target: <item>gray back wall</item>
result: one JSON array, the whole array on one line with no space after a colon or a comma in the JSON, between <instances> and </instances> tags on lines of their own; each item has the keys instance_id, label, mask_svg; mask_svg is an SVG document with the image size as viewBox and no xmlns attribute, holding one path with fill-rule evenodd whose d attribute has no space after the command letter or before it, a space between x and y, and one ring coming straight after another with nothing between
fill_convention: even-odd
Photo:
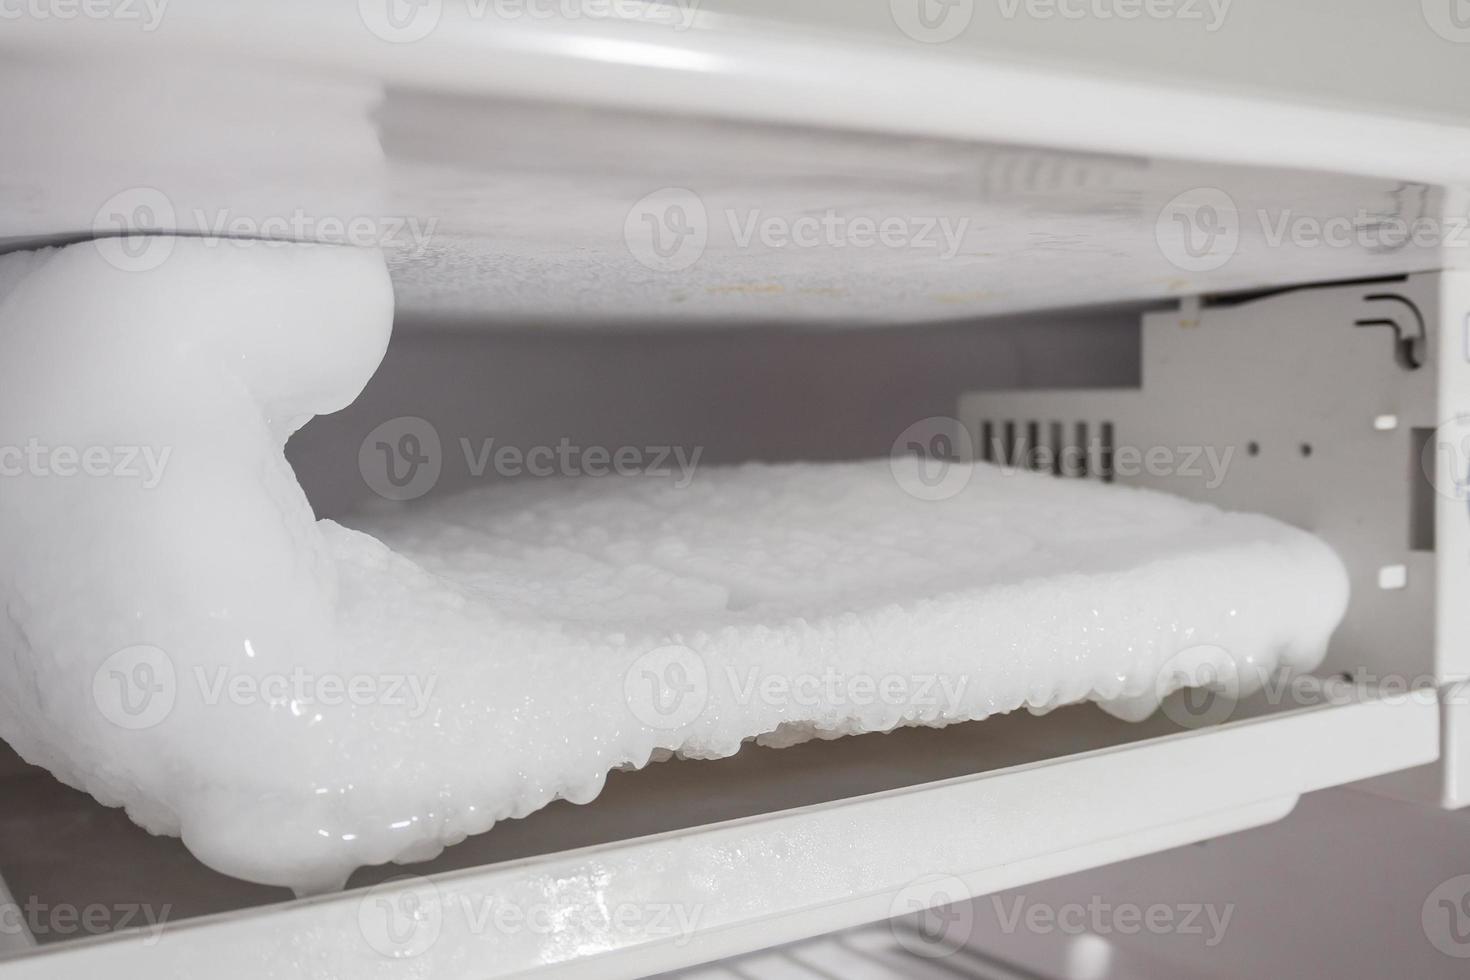
<instances>
[{"instance_id":1,"label":"gray back wall","mask_svg":"<svg viewBox=\"0 0 1470 980\"><path fill-rule=\"evenodd\" d=\"M478 449L488 438L523 451L568 440L575 446L700 448L700 465L748 461L835 460L887 455L902 430L925 417L954 415L957 396L969 388L1133 385L1139 381L1137 314L1118 312L1003 319L989 322L860 331L806 331L771 329L583 332L549 329L502 332L439 329L400 325L382 366L357 402L342 412L316 419L294 437L287 452L319 516L337 519L380 501L359 470L358 451L374 428L397 417L417 416L433 425L442 443L442 472L430 493L443 494L499 478L493 466L477 477L467 463L461 439Z\"/></svg>"}]
</instances>

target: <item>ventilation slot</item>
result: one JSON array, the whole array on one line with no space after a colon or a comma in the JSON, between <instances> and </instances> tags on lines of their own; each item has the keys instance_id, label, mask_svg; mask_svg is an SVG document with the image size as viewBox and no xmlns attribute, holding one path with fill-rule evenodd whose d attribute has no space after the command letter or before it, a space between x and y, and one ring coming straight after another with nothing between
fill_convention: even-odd
<instances>
[{"instance_id":1,"label":"ventilation slot","mask_svg":"<svg viewBox=\"0 0 1470 980\"><path fill-rule=\"evenodd\" d=\"M1088 436L1089 428L1087 422L1077 422L1074 427L1074 440L1066 449L1064 453L1063 465L1064 475L1086 478L1089 474L1088 443Z\"/></svg>"},{"instance_id":2,"label":"ventilation slot","mask_svg":"<svg viewBox=\"0 0 1470 980\"><path fill-rule=\"evenodd\" d=\"M1113 423L1104 421L1095 425L1085 421L1071 422L1009 419L1005 420L981 420L979 424L979 459L989 463L1074 478L1094 477L1105 482L1113 482L1115 440Z\"/></svg>"},{"instance_id":3,"label":"ventilation slot","mask_svg":"<svg viewBox=\"0 0 1470 980\"><path fill-rule=\"evenodd\" d=\"M1099 428L1099 440L1097 456L1098 466L1097 476L1104 482L1113 483L1114 475L1114 428L1112 422L1102 422Z\"/></svg>"}]
</instances>

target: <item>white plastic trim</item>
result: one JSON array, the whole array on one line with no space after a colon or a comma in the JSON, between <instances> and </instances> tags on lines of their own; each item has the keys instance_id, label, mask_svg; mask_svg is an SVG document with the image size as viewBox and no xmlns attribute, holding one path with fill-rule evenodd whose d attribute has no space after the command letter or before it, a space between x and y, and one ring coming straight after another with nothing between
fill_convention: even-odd
<instances>
[{"instance_id":1,"label":"white plastic trim","mask_svg":"<svg viewBox=\"0 0 1470 980\"><path fill-rule=\"evenodd\" d=\"M1091 64L1027 65L1001 43L997 52L907 42L898 31L851 30L850 18L830 13L818 27L717 15L699 17L688 31L636 20L477 17L463 0L421 5L434 19L425 35L377 36L364 18L384 3L306 4L285 0L261 0L244 8L224 0L173 0L155 31L114 19L24 18L7 22L0 50L104 49L108 57L252 59L443 91L471 91L623 108L703 114L794 124L1250 164L1264 164L1435 182L1470 181L1470 127L1386 110L1326 106L1301 95L1210 91L1190 77L1135 79L1097 71ZM1397 38L1397 55L1404 64L1451 46L1425 23ZM1386 37L1371 19L1354 18L1361 30L1351 47L1380 62ZM1323 46L1324 70L1352 59L1340 44ZM1240 88L1251 79L1249 45L1241 51Z\"/></svg>"},{"instance_id":2,"label":"white plastic trim","mask_svg":"<svg viewBox=\"0 0 1470 980\"><path fill-rule=\"evenodd\" d=\"M537 972L570 977L629 978L675 969L907 912L913 903L955 900L1252 826L1285 815L1298 794L1432 761L1438 753L1438 706L1431 691L1307 709L885 793L430 878L413 878L336 896L186 922L153 935L125 934L53 948L0 965L4 980L97 976L143 979L163 972L226 979L258 976L267 965L276 977L310 976L486 978ZM682 914L692 929L641 930L617 916L663 909ZM495 918L495 909L552 915L555 929L537 929Z\"/></svg>"}]
</instances>

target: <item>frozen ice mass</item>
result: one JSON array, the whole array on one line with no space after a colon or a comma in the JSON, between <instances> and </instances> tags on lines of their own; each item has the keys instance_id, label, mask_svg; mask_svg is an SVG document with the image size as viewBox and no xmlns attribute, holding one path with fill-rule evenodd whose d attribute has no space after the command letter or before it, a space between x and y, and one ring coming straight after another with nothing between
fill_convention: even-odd
<instances>
[{"instance_id":1,"label":"frozen ice mass","mask_svg":"<svg viewBox=\"0 0 1470 980\"><path fill-rule=\"evenodd\" d=\"M355 529L316 519L282 452L288 438L312 417L350 404L376 369L389 338L394 298L382 257L373 249L172 239L162 261L140 269L93 242L0 258L0 733L23 756L159 834L178 835L203 862L232 876L314 892L339 888L360 865L414 861L559 799L591 801L610 771L669 756L721 758L753 738L770 745L913 725L936 726L1093 699L1126 718L1144 717L1179 680L1165 665L1222 650L1236 667L1315 666L1347 604L1347 579L1339 560L1317 537L1262 516L1230 513L1152 492L969 464L965 489L944 501L905 493L888 461L700 468L687 487L633 477L514 483L370 516Z\"/></svg>"}]
</instances>

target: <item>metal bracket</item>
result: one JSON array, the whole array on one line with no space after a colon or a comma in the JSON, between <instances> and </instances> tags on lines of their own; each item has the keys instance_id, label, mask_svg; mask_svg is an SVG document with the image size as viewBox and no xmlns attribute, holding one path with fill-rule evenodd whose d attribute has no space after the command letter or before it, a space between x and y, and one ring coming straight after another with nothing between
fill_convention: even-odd
<instances>
[{"instance_id":1,"label":"metal bracket","mask_svg":"<svg viewBox=\"0 0 1470 980\"><path fill-rule=\"evenodd\" d=\"M1427 333L1423 315L1416 304L1406 296L1396 293L1377 293L1362 297L1366 303L1394 303L1398 308L1389 308L1383 311L1386 315L1370 318L1362 318L1355 321L1355 327L1389 327L1395 332L1396 340L1395 358L1402 368L1413 370L1422 367L1427 358Z\"/></svg>"},{"instance_id":2,"label":"metal bracket","mask_svg":"<svg viewBox=\"0 0 1470 980\"><path fill-rule=\"evenodd\" d=\"M1440 492L1430 441L1443 420L1470 413L1470 363L1443 353L1459 351L1448 335L1465 314L1448 299L1470 291L1464 274L1418 274L1400 280L1304 288L1241 301L1144 315L1140 389L972 392L961 400L960 417L985 461L1155 488L1231 509L1264 512L1322 535L1339 553L1349 570L1354 600L1324 669L1370 681L1398 680L1413 687L1462 680L1470 673L1470 617L1437 617L1437 597L1470 591L1470 512ZM1379 331L1354 328L1380 326L1394 329L1394 358L1388 359ZM1455 563L1442 562L1439 552L1465 544Z\"/></svg>"}]
</instances>

